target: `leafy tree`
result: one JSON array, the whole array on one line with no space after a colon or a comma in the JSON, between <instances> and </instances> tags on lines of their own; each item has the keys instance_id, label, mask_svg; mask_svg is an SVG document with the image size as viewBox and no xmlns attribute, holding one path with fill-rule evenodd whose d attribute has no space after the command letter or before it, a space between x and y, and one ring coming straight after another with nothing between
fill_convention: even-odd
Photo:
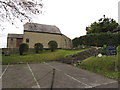
<instances>
[{"instance_id":1,"label":"leafy tree","mask_svg":"<svg viewBox=\"0 0 120 90\"><path fill-rule=\"evenodd\" d=\"M37 54L38 53L43 51L43 44L39 43L36 43L34 46L34 48Z\"/></svg>"},{"instance_id":2,"label":"leafy tree","mask_svg":"<svg viewBox=\"0 0 120 90\"><path fill-rule=\"evenodd\" d=\"M115 20L110 18L106 18L104 14L103 18L101 18L97 21L99 22L95 22L90 25L91 26L86 27L87 34L94 33L108 32L113 32L113 31L118 25L118 24Z\"/></svg>"},{"instance_id":3,"label":"leafy tree","mask_svg":"<svg viewBox=\"0 0 120 90\"><path fill-rule=\"evenodd\" d=\"M21 43L19 47L20 56L21 55L22 55L26 52L27 52L29 48L28 44L24 43Z\"/></svg>"},{"instance_id":4,"label":"leafy tree","mask_svg":"<svg viewBox=\"0 0 120 90\"><path fill-rule=\"evenodd\" d=\"M50 41L49 40L48 45L51 50L52 53L56 48L57 50L58 45L56 41Z\"/></svg>"}]
</instances>

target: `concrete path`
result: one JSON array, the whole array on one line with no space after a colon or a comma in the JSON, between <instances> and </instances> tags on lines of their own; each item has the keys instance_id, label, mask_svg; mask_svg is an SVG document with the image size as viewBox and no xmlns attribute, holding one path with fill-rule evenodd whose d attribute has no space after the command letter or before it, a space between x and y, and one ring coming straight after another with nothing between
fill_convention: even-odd
<instances>
[{"instance_id":1,"label":"concrete path","mask_svg":"<svg viewBox=\"0 0 120 90\"><path fill-rule=\"evenodd\" d=\"M91 72L77 68L66 64L55 62L46 63L44 62L45 63L35 64L28 64L10 65L3 65L2 69L2 73L0 79L2 79L2 87L5 88L50 88L51 86L52 79L53 75L53 68L55 68L55 75L54 79L53 88L118 88L118 82L112 79L107 78L105 77Z\"/></svg>"}]
</instances>

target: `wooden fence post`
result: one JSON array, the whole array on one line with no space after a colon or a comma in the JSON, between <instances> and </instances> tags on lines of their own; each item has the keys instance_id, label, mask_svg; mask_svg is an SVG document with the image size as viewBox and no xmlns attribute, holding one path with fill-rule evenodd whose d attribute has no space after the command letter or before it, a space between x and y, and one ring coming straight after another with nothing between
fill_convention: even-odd
<instances>
[{"instance_id":1,"label":"wooden fence post","mask_svg":"<svg viewBox=\"0 0 120 90\"><path fill-rule=\"evenodd\" d=\"M54 82L55 76L55 69L53 69L53 73L51 85L51 90L52 90Z\"/></svg>"}]
</instances>

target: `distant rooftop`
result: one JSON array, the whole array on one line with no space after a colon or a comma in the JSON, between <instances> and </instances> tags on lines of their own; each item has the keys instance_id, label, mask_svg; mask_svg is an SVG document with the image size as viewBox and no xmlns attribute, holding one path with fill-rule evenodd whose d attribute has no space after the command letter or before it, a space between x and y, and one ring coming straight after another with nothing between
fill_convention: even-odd
<instances>
[{"instance_id":1,"label":"distant rooftop","mask_svg":"<svg viewBox=\"0 0 120 90\"><path fill-rule=\"evenodd\" d=\"M116 29L113 30L113 32L120 32L120 25L118 25Z\"/></svg>"},{"instance_id":2,"label":"distant rooftop","mask_svg":"<svg viewBox=\"0 0 120 90\"><path fill-rule=\"evenodd\" d=\"M34 23L28 23L24 24L24 30L26 31L39 32L44 33L48 33L61 34L61 33L58 27L57 27L53 25L47 25Z\"/></svg>"}]
</instances>

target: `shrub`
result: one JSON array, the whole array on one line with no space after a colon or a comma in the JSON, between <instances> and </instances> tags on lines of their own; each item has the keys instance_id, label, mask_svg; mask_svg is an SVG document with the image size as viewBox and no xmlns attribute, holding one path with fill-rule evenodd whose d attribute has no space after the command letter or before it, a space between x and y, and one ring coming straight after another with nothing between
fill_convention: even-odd
<instances>
[{"instance_id":1,"label":"shrub","mask_svg":"<svg viewBox=\"0 0 120 90\"><path fill-rule=\"evenodd\" d=\"M56 41L50 41L49 40L48 45L51 50L52 53L56 48L57 50L58 45Z\"/></svg>"},{"instance_id":2,"label":"shrub","mask_svg":"<svg viewBox=\"0 0 120 90\"><path fill-rule=\"evenodd\" d=\"M72 40L73 42L73 46L76 47L83 44L84 45L91 46L95 46L102 47L103 45L112 46L116 46L120 45L120 34L118 33L119 34L107 33L91 33L93 34L89 34L87 35L81 36L78 38L76 38Z\"/></svg>"},{"instance_id":3,"label":"shrub","mask_svg":"<svg viewBox=\"0 0 120 90\"><path fill-rule=\"evenodd\" d=\"M103 45L102 50L101 48L101 53L102 55L106 55L107 52L106 51L107 45Z\"/></svg>"},{"instance_id":4,"label":"shrub","mask_svg":"<svg viewBox=\"0 0 120 90\"><path fill-rule=\"evenodd\" d=\"M116 51L117 49L117 54L120 54L120 45L118 47L117 45Z\"/></svg>"},{"instance_id":5,"label":"shrub","mask_svg":"<svg viewBox=\"0 0 120 90\"><path fill-rule=\"evenodd\" d=\"M43 51L43 44L39 43L36 43L34 46L35 52L38 53Z\"/></svg>"},{"instance_id":6,"label":"shrub","mask_svg":"<svg viewBox=\"0 0 120 90\"><path fill-rule=\"evenodd\" d=\"M28 46L29 45L25 43L21 43L19 47L20 56L21 55L22 55L26 52L27 52L29 48Z\"/></svg>"},{"instance_id":7,"label":"shrub","mask_svg":"<svg viewBox=\"0 0 120 90\"><path fill-rule=\"evenodd\" d=\"M103 45L103 49L106 49L107 47L107 45Z\"/></svg>"}]
</instances>

